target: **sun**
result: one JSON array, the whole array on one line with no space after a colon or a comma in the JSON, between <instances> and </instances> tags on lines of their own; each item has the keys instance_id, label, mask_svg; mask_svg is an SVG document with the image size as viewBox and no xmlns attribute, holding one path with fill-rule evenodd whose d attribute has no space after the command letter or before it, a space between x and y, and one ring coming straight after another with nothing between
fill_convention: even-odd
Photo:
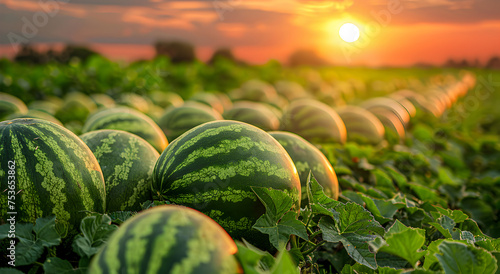
<instances>
[{"instance_id":1,"label":"sun","mask_svg":"<svg viewBox=\"0 0 500 274\"><path fill-rule=\"evenodd\" d=\"M359 39L360 33L359 28L355 25L351 23L346 23L342 25L339 30L339 34L342 39L343 40L350 43L353 42L357 41Z\"/></svg>"}]
</instances>

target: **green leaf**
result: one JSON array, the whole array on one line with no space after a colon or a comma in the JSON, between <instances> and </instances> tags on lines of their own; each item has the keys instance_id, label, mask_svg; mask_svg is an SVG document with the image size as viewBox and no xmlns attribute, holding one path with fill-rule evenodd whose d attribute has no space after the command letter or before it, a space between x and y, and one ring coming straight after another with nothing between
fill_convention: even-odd
<instances>
[{"instance_id":1,"label":"green leaf","mask_svg":"<svg viewBox=\"0 0 500 274\"><path fill-rule=\"evenodd\" d=\"M58 233L55 227L56 223L56 218L55 214L50 216L37 219L34 228L33 226L33 231L35 232L37 240L41 240L44 247L49 247L57 245L61 243L61 237Z\"/></svg>"},{"instance_id":2,"label":"green leaf","mask_svg":"<svg viewBox=\"0 0 500 274\"><path fill-rule=\"evenodd\" d=\"M405 207L405 204L390 200L384 200L372 198L360 193L361 197L365 203L368 210L375 216L376 220L382 224L392 220L394 216L398 209Z\"/></svg>"},{"instance_id":3,"label":"green leaf","mask_svg":"<svg viewBox=\"0 0 500 274\"><path fill-rule=\"evenodd\" d=\"M330 198L324 193L323 188L317 181L314 177L310 171L309 173L307 183L307 192L309 203L311 209L314 214L320 214L327 215L333 217L338 213L334 211L333 208L341 203Z\"/></svg>"},{"instance_id":4,"label":"green leaf","mask_svg":"<svg viewBox=\"0 0 500 274\"><path fill-rule=\"evenodd\" d=\"M85 272L79 269L74 269L70 262L56 257L50 257L44 262L43 267L45 273L59 273L63 274L74 273L83 273Z\"/></svg>"},{"instance_id":5,"label":"green leaf","mask_svg":"<svg viewBox=\"0 0 500 274\"><path fill-rule=\"evenodd\" d=\"M2 268L4 267L0 268L0 273L5 274L24 274L23 272L13 268Z\"/></svg>"},{"instance_id":6,"label":"green leaf","mask_svg":"<svg viewBox=\"0 0 500 274\"><path fill-rule=\"evenodd\" d=\"M430 222L429 224L433 226L446 238L452 238L453 227L454 228L456 224L454 220L449 217L445 215L436 220L438 221L436 222Z\"/></svg>"},{"instance_id":7,"label":"green leaf","mask_svg":"<svg viewBox=\"0 0 500 274\"><path fill-rule=\"evenodd\" d=\"M82 220L80 225L80 229L83 235L78 235L76 236L72 246L75 252L82 257L90 257L97 253L101 246L106 242L109 237L117 228L117 226L111 224L111 219L108 215L104 214L104 215L97 214L95 215L86 217Z\"/></svg>"},{"instance_id":8,"label":"green leaf","mask_svg":"<svg viewBox=\"0 0 500 274\"><path fill-rule=\"evenodd\" d=\"M280 274L285 273L287 274L300 273L300 268L295 264L293 260L289 254L285 249L284 251L280 252L273 267L271 271L272 274Z\"/></svg>"},{"instance_id":9,"label":"green leaf","mask_svg":"<svg viewBox=\"0 0 500 274\"><path fill-rule=\"evenodd\" d=\"M435 206L436 209L442 214L449 217L450 218L456 223L458 224L463 222L468 219L468 215L459 210L444 209L438 206Z\"/></svg>"},{"instance_id":10,"label":"green leaf","mask_svg":"<svg viewBox=\"0 0 500 274\"><path fill-rule=\"evenodd\" d=\"M29 223L17 223L16 226L16 230L15 237L19 239L20 241L21 242L30 243L35 241L35 236L33 233L33 224Z\"/></svg>"},{"instance_id":11,"label":"green leaf","mask_svg":"<svg viewBox=\"0 0 500 274\"><path fill-rule=\"evenodd\" d=\"M492 252L495 251L500 252L500 238L498 239L485 239L480 241L476 241L475 243L476 245L485 249L488 251Z\"/></svg>"},{"instance_id":12,"label":"green leaf","mask_svg":"<svg viewBox=\"0 0 500 274\"><path fill-rule=\"evenodd\" d=\"M37 261L41 256L43 254L44 248L43 244L41 240L34 241L30 241L24 240L26 241L20 241L16 246L16 266L20 266L27 265L31 264Z\"/></svg>"},{"instance_id":13,"label":"green leaf","mask_svg":"<svg viewBox=\"0 0 500 274\"><path fill-rule=\"evenodd\" d=\"M308 238L307 231L304 224L297 219L297 213L288 210L292 209L293 199L285 192L270 188L254 187L253 190L264 205L266 209L266 213L257 220L253 227L263 233L268 234L271 243L276 249L281 250L285 247L289 240L290 235L296 235L307 241Z\"/></svg>"},{"instance_id":14,"label":"green leaf","mask_svg":"<svg viewBox=\"0 0 500 274\"><path fill-rule=\"evenodd\" d=\"M498 267L496 258L491 254L485 250L469 246L463 243L444 240L438 247L440 252L435 255L446 274L447 273L466 273L471 274L476 273L480 274L485 273L495 273Z\"/></svg>"},{"instance_id":15,"label":"green leaf","mask_svg":"<svg viewBox=\"0 0 500 274\"><path fill-rule=\"evenodd\" d=\"M367 274L375 274L376 272L372 269L364 265L357 263L358 264L350 265L348 264L344 266L341 272L339 273L344 274L356 274L360 273Z\"/></svg>"},{"instance_id":16,"label":"green leaf","mask_svg":"<svg viewBox=\"0 0 500 274\"><path fill-rule=\"evenodd\" d=\"M359 205L354 203L350 203L344 204L340 203L335 209L339 214L335 221L329 217L325 217L320 220L319 225L323 235L323 239L329 242L341 242L351 258L357 262L366 266L376 270L377 266L374 253L370 252L368 243L376 238L375 234L383 235L385 231L369 212Z\"/></svg>"},{"instance_id":17,"label":"green leaf","mask_svg":"<svg viewBox=\"0 0 500 274\"><path fill-rule=\"evenodd\" d=\"M247 247L244 243L237 241L236 244L238 248L238 252L235 255L240 264L243 269L244 273L255 274L261 273L268 269L263 269L260 263L262 259L267 253L259 250L255 248L251 248ZM272 257L268 252L267 255Z\"/></svg>"},{"instance_id":18,"label":"green leaf","mask_svg":"<svg viewBox=\"0 0 500 274\"><path fill-rule=\"evenodd\" d=\"M109 217L111 218L112 222L117 224L120 225L128 219L134 216L134 212L128 211L117 211L115 212L109 213Z\"/></svg>"},{"instance_id":19,"label":"green leaf","mask_svg":"<svg viewBox=\"0 0 500 274\"><path fill-rule=\"evenodd\" d=\"M379 267L378 269L378 273L381 274L399 274L403 272L403 270L399 269L397 269L389 267Z\"/></svg>"},{"instance_id":20,"label":"green leaf","mask_svg":"<svg viewBox=\"0 0 500 274\"><path fill-rule=\"evenodd\" d=\"M438 263L437 257L434 255L439 253L439 245L446 239L438 239L438 240L431 242L428 246L426 251L425 258L423 266L424 269L430 269L434 263ZM457 242L466 243L466 241L454 241Z\"/></svg>"},{"instance_id":21,"label":"green leaf","mask_svg":"<svg viewBox=\"0 0 500 274\"><path fill-rule=\"evenodd\" d=\"M401 223L397 220L394 225L389 228L385 238L385 244L376 243L379 248L377 252L383 252L391 254L402 258L406 260L414 267L419 260L425 253L425 251L419 251L423 245L425 241L425 231L421 229L406 227Z\"/></svg>"},{"instance_id":22,"label":"green leaf","mask_svg":"<svg viewBox=\"0 0 500 274\"><path fill-rule=\"evenodd\" d=\"M382 169L377 169L370 172L373 174L375 183L377 187L378 186L387 187L393 190L395 190L395 188L391 177L385 173Z\"/></svg>"}]
</instances>

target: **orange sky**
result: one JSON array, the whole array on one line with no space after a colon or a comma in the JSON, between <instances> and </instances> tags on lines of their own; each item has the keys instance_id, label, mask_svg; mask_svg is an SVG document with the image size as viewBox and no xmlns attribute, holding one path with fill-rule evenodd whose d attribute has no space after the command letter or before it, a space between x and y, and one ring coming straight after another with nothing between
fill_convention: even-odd
<instances>
[{"instance_id":1,"label":"orange sky","mask_svg":"<svg viewBox=\"0 0 500 274\"><path fill-rule=\"evenodd\" d=\"M346 65L410 65L416 63L443 64L448 58L478 60L484 63L493 55L500 55L500 1L494 0L276 0L207 0L203 1L127 0L73 0L68 2L24 0L0 0L0 55L12 57L17 49L14 45L20 41L43 45L60 45L67 42L87 44L110 58L130 61L155 56L151 44L158 39L181 39L197 46L197 56L206 61L217 47L231 47L237 57L252 63L263 63L270 59L276 59L285 62L293 51L299 48L313 48L323 57L335 64ZM352 22L361 28L360 40L351 44L342 41L338 34L339 27L346 22ZM40 5L48 2L54 3L50 7Z\"/></svg>"}]
</instances>

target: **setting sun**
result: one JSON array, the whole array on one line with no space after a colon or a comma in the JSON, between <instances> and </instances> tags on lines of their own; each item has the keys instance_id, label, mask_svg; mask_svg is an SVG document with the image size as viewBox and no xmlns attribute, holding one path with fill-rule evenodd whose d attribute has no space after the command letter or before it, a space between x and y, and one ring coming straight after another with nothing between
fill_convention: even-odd
<instances>
[{"instance_id":1,"label":"setting sun","mask_svg":"<svg viewBox=\"0 0 500 274\"><path fill-rule=\"evenodd\" d=\"M342 39L343 40L350 43L353 42L357 41L360 35L360 33L359 28L355 25L351 23L346 23L342 25L339 30L339 34Z\"/></svg>"}]
</instances>

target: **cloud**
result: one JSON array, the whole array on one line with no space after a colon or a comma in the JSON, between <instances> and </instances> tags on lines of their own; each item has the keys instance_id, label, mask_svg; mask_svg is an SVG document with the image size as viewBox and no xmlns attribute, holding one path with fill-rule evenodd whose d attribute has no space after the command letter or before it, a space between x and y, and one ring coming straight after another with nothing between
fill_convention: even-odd
<instances>
[{"instance_id":1,"label":"cloud","mask_svg":"<svg viewBox=\"0 0 500 274\"><path fill-rule=\"evenodd\" d=\"M247 32L248 28L245 24L241 24L235 23L237 24L225 23L218 23L216 29L222 32L228 37L233 37L238 38L236 37L241 37Z\"/></svg>"}]
</instances>

